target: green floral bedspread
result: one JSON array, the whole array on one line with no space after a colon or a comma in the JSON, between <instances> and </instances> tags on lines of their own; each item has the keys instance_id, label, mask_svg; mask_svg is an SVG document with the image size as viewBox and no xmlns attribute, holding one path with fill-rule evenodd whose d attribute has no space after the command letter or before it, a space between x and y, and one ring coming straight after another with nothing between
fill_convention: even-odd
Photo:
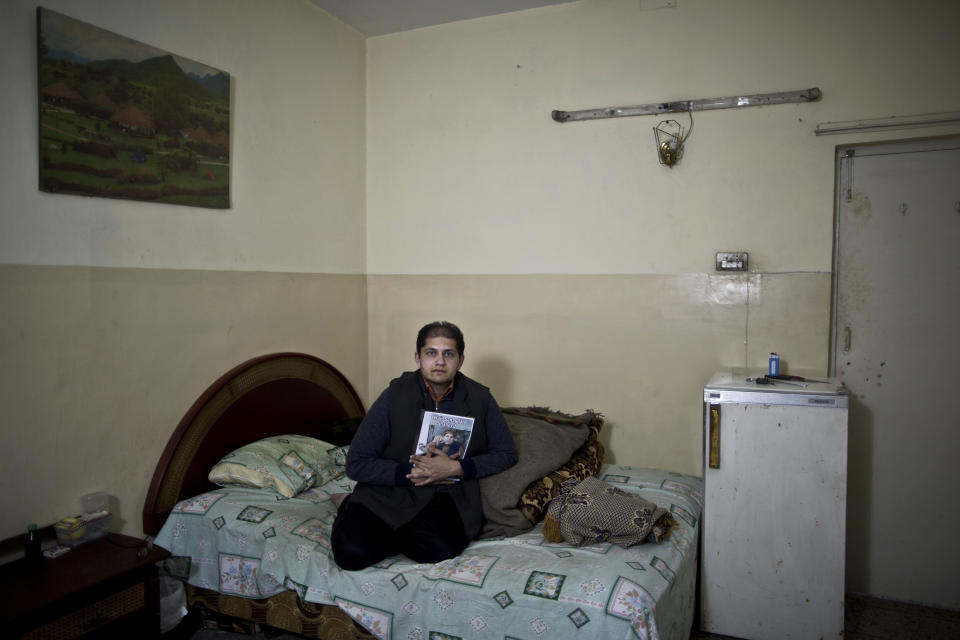
<instances>
[{"instance_id":1,"label":"green floral bedspread","mask_svg":"<svg viewBox=\"0 0 960 640\"><path fill-rule=\"evenodd\" d=\"M289 499L266 491L233 488L216 490L177 504L155 542L173 553L165 566L170 573L200 587L235 596L264 598L286 589L296 590L304 601L337 605L379 638L448 639L627 638L685 640L689 637L694 608L698 531L702 506L702 480L696 477L658 470L605 465L599 475L602 480L668 509L677 522L666 541L623 548L605 542L582 547L545 543L539 526L520 536L474 542L461 556L435 565L417 564L399 555L360 572L340 572L329 554L329 534L336 510L329 496L350 491L353 482L338 479Z\"/></svg>"}]
</instances>

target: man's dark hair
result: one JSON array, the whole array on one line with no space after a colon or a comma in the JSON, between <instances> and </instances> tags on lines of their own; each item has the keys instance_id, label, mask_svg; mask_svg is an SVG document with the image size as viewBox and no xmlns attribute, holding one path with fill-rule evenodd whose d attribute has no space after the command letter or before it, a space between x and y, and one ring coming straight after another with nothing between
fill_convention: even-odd
<instances>
[{"instance_id":1,"label":"man's dark hair","mask_svg":"<svg viewBox=\"0 0 960 640\"><path fill-rule=\"evenodd\" d=\"M418 355L425 344L427 339L435 337L440 337L452 339L456 342L456 347L459 355L463 357L465 346L464 339L462 331L455 324L445 321L437 321L428 324L421 328L417 335L416 352Z\"/></svg>"}]
</instances>

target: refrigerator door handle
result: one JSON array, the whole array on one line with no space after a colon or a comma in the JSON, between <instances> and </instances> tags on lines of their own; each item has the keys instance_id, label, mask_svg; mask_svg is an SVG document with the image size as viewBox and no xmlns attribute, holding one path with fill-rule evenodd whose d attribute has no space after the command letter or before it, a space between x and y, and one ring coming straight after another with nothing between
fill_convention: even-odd
<instances>
[{"instance_id":1,"label":"refrigerator door handle","mask_svg":"<svg viewBox=\"0 0 960 640\"><path fill-rule=\"evenodd\" d=\"M716 469L720 468L720 404L710 404L709 409L709 450L708 463L710 468Z\"/></svg>"}]
</instances>

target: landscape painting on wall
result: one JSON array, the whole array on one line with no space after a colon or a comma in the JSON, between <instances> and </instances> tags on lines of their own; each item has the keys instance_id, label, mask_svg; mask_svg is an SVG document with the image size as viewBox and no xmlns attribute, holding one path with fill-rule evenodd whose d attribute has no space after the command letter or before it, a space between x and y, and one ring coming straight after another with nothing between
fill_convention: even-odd
<instances>
[{"instance_id":1,"label":"landscape painting on wall","mask_svg":"<svg viewBox=\"0 0 960 640\"><path fill-rule=\"evenodd\" d=\"M230 208L230 75L217 69L127 38L44 8L37 7L40 166L39 185L41 191L223 209Z\"/></svg>"}]
</instances>

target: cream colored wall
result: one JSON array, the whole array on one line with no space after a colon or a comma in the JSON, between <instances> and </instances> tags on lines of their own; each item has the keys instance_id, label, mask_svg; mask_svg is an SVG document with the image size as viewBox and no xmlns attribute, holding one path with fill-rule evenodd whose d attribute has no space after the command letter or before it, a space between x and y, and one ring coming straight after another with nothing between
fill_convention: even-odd
<instances>
[{"instance_id":1,"label":"cream colored wall","mask_svg":"<svg viewBox=\"0 0 960 640\"><path fill-rule=\"evenodd\" d=\"M0 108L0 166L0 362L0 539L20 533L31 521L44 525L80 510L79 495L102 490L114 496L114 530L140 535L142 505L155 464L178 421L205 387L233 366L253 356L280 350L306 351L330 361L366 394L367 360L364 216L365 46L363 38L305 0L164 0L48 0L42 6L230 72L232 79L232 208L225 211L40 193L37 188L36 2L9 0L0 6Z\"/></svg>"},{"instance_id":2,"label":"cream colored wall","mask_svg":"<svg viewBox=\"0 0 960 640\"><path fill-rule=\"evenodd\" d=\"M231 209L217 210L48 194L37 191L36 1L9 0L3 4L0 31L5 62L1 68L4 90L0 137L7 157L1 177L6 215L0 217L0 262L9 263L323 273L362 273L364 269L364 39L306 0L282 0L266 3L259 0L80 0L50 0L43 7L214 67L232 74Z\"/></svg>"},{"instance_id":3,"label":"cream colored wall","mask_svg":"<svg viewBox=\"0 0 960 640\"><path fill-rule=\"evenodd\" d=\"M844 143L960 133L960 127L817 137L813 129L822 122L957 110L960 4L928 0L911 3L865 0L680 0L673 9L648 10L637 0L585 0L575 3L373 38L367 43L367 261L370 303L370 391L375 392L402 368L412 367L413 333L425 322L442 317L462 324L468 341L465 371L490 384L503 404L543 404L573 413L591 407L607 415L606 439L612 461L700 473L701 386L718 367L765 366L768 352L778 350L787 369L826 373L829 357L835 147ZM662 117L638 117L558 124L549 115L554 111L803 89L819 86L824 98L816 103L695 113L684 159L673 170L657 164L651 129ZM714 254L728 249L750 252L750 275L726 277L713 272ZM869 569L847 575L847 590L886 595L898 593L895 585L871 583ZM876 567L891 560L874 554L868 562ZM687 116L672 116L687 127Z\"/></svg>"},{"instance_id":4,"label":"cream colored wall","mask_svg":"<svg viewBox=\"0 0 960 640\"><path fill-rule=\"evenodd\" d=\"M316 354L333 364L351 381L366 378L366 328L366 293L363 275L74 267L7 266L0 266L0 333L4 338L0 388L2 419L0 481L3 509L3 537L16 534L30 522L48 524L80 510L79 495L102 490L113 496L114 530L140 535L142 505L157 461L176 425L202 391L222 374L249 358L270 352L293 351Z\"/></svg>"},{"instance_id":5,"label":"cream colored wall","mask_svg":"<svg viewBox=\"0 0 960 640\"><path fill-rule=\"evenodd\" d=\"M796 304L795 322L805 329L775 336L793 346L792 366L810 370L824 369L829 329L828 309L818 302L829 297L829 274L813 274L720 276L710 274L604 275L498 275L368 276L369 299L371 392L376 392L401 371L414 368L415 334L429 320L447 318L457 322L467 337L463 372L488 384L501 406L540 405L574 413L593 408L607 416L602 436L610 462L657 467L700 475L700 408L697 392L720 364L744 361L744 340L768 345L773 339L770 323Z\"/></svg>"},{"instance_id":6,"label":"cream colored wall","mask_svg":"<svg viewBox=\"0 0 960 640\"><path fill-rule=\"evenodd\" d=\"M768 352L779 351L786 367L826 373L828 358L835 146L853 139L877 139L881 134L815 137L817 122L950 110L960 103L960 89L952 82L960 49L951 26L960 16L957 5L818 1L684 0L674 9L645 10L634 0L586 1L368 39L368 111L367 251L370 280L370 389L382 388L393 372L397 318L410 318L401 335L438 316L469 325L474 349L511 365L510 385L501 390L518 402L539 402L574 411L588 404L605 412L613 425L608 434L617 462L659 465L698 472L699 389L716 367L765 366ZM551 110L624 105L815 87L825 96L816 103L697 112L683 161L672 169L658 164L651 131L660 117L636 117L560 124L550 119ZM718 276L713 269L716 251L748 250L751 276ZM608 405L598 397L579 398L584 389L611 386ZM542 352L561 366L537 367L536 354ZM432 288L460 275L437 296ZM504 344L538 346L514 352ZM563 285L541 286L539 278ZM478 290L476 281L495 284Z\"/></svg>"},{"instance_id":7,"label":"cream colored wall","mask_svg":"<svg viewBox=\"0 0 960 640\"><path fill-rule=\"evenodd\" d=\"M829 272L832 266L833 148L851 137L813 135L817 122L956 110L957 3L796 0L681 0L675 9L645 10L638 0L584 0L575 3L372 38L368 48L368 271L376 274L487 273L699 273L712 270L716 250L748 250L753 268L762 272ZM673 170L657 164L652 129L662 117L648 116L559 124L549 116L554 109L568 110L803 89L820 86L825 97L819 103L697 112L683 161ZM686 114L671 116L687 127ZM857 137L878 140L882 133Z\"/></svg>"}]
</instances>

